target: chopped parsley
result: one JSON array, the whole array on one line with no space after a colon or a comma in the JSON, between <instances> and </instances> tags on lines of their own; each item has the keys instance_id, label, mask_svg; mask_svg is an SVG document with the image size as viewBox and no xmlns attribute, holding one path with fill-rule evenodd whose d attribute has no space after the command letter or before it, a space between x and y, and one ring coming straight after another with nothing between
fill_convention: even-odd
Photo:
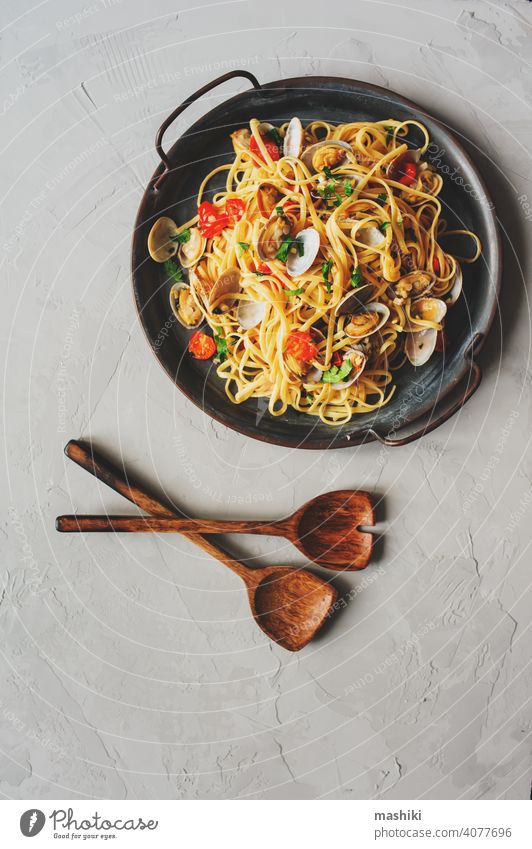
<instances>
[{"instance_id":1,"label":"chopped parsley","mask_svg":"<svg viewBox=\"0 0 532 849\"><path fill-rule=\"evenodd\" d=\"M332 288L331 284L329 280L329 275L331 271L332 267L332 259L322 263L322 268L321 268L323 280L325 283L327 292L331 292Z\"/></svg>"},{"instance_id":2,"label":"chopped parsley","mask_svg":"<svg viewBox=\"0 0 532 849\"><path fill-rule=\"evenodd\" d=\"M266 133L270 139L274 141L274 142L279 148L283 148L283 143L280 135L277 128L273 128Z\"/></svg>"},{"instance_id":3,"label":"chopped parsley","mask_svg":"<svg viewBox=\"0 0 532 849\"><path fill-rule=\"evenodd\" d=\"M325 166L322 170L324 174L327 179L334 179L331 169L329 167Z\"/></svg>"},{"instance_id":4,"label":"chopped parsley","mask_svg":"<svg viewBox=\"0 0 532 849\"><path fill-rule=\"evenodd\" d=\"M353 184L346 180L343 185L344 194L347 198L347 196L351 196L353 192Z\"/></svg>"},{"instance_id":5,"label":"chopped parsley","mask_svg":"<svg viewBox=\"0 0 532 849\"><path fill-rule=\"evenodd\" d=\"M390 221L384 221L379 224L379 230L384 234L388 228L388 227L392 226Z\"/></svg>"},{"instance_id":6,"label":"chopped parsley","mask_svg":"<svg viewBox=\"0 0 532 849\"><path fill-rule=\"evenodd\" d=\"M283 262L286 262L288 258L288 254L293 245L296 247L300 257L304 255L304 245L302 241L296 238L294 239L289 236L285 236L281 245L276 255L276 258Z\"/></svg>"},{"instance_id":7,"label":"chopped parsley","mask_svg":"<svg viewBox=\"0 0 532 849\"><path fill-rule=\"evenodd\" d=\"M336 199L333 202L334 207L338 207L342 203L342 199L340 195L339 195L337 191L335 194Z\"/></svg>"},{"instance_id":8,"label":"chopped parsley","mask_svg":"<svg viewBox=\"0 0 532 849\"><path fill-rule=\"evenodd\" d=\"M260 272L256 271L255 274L255 276L260 277L270 276L271 274L271 272Z\"/></svg>"},{"instance_id":9,"label":"chopped parsley","mask_svg":"<svg viewBox=\"0 0 532 849\"><path fill-rule=\"evenodd\" d=\"M285 294L289 297L300 295L305 291L304 287L300 287L302 288L298 288L290 290L285 290Z\"/></svg>"},{"instance_id":10,"label":"chopped parsley","mask_svg":"<svg viewBox=\"0 0 532 849\"><path fill-rule=\"evenodd\" d=\"M249 243L238 241L240 242L237 242L239 250L239 256L241 256L246 252L248 251L250 247Z\"/></svg>"},{"instance_id":11,"label":"chopped parsley","mask_svg":"<svg viewBox=\"0 0 532 849\"><path fill-rule=\"evenodd\" d=\"M180 244L184 244L188 242L191 238L190 229L185 229L180 233L175 236L171 236L171 241L176 242Z\"/></svg>"},{"instance_id":12,"label":"chopped parsley","mask_svg":"<svg viewBox=\"0 0 532 849\"><path fill-rule=\"evenodd\" d=\"M183 270L173 260L169 259L164 263L164 267L167 274L172 279L176 282L183 282Z\"/></svg>"},{"instance_id":13,"label":"chopped parsley","mask_svg":"<svg viewBox=\"0 0 532 849\"><path fill-rule=\"evenodd\" d=\"M338 383L344 380L349 375L352 370L352 363L348 360L344 360L341 366L333 366L327 371L322 374L322 382L327 383Z\"/></svg>"},{"instance_id":14,"label":"chopped parsley","mask_svg":"<svg viewBox=\"0 0 532 849\"><path fill-rule=\"evenodd\" d=\"M360 266L357 266L353 271L350 279L351 285L355 288L361 284L362 280L362 272Z\"/></svg>"},{"instance_id":15,"label":"chopped parsley","mask_svg":"<svg viewBox=\"0 0 532 849\"><path fill-rule=\"evenodd\" d=\"M385 127L386 131L386 138L385 142L386 146L388 146L390 142L394 132L394 130L393 126L387 126Z\"/></svg>"},{"instance_id":16,"label":"chopped parsley","mask_svg":"<svg viewBox=\"0 0 532 849\"><path fill-rule=\"evenodd\" d=\"M215 334L214 339L216 343L217 353L215 360L218 363L222 363L226 358L229 352L227 341L224 337Z\"/></svg>"},{"instance_id":17,"label":"chopped parsley","mask_svg":"<svg viewBox=\"0 0 532 849\"><path fill-rule=\"evenodd\" d=\"M279 216L284 214L282 206L276 206L275 209L276 212Z\"/></svg>"},{"instance_id":18,"label":"chopped parsley","mask_svg":"<svg viewBox=\"0 0 532 849\"><path fill-rule=\"evenodd\" d=\"M376 201L378 204L382 206L387 200L387 196L386 192L382 192L377 196Z\"/></svg>"}]
</instances>

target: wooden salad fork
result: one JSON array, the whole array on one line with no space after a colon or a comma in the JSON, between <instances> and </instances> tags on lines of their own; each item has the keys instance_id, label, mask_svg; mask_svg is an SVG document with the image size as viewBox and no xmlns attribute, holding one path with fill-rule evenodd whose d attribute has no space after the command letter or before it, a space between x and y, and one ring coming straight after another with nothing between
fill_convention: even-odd
<instances>
[{"instance_id":1,"label":"wooden salad fork","mask_svg":"<svg viewBox=\"0 0 532 849\"><path fill-rule=\"evenodd\" d=\"M210 541L200 534L182 530L183 535L230 569L241 578L245 585L252 614L258 625L267 636L289 651L297 651L303 648L323 625L332 612L337 596L336 589L307 570L278 566L251 569L233 558L219 546ZM152 518L175 520L180 518L179 513L169 508L131 481L125 471L121 472L87 444L73 440L65 447L65 455L152 516L140 519L145 522ZM60 527L66 517L58 517L56 525ZM84 530L78 524L75 531Z\"/></svg>"},{"instance_id":2,"label":"wooden salad fork","mask_svg":"<svg viewBox=\"0 0 532 849\"><path fill-rule=\"evenodd\" d=\"M371 557L373 548L373 535L359 527L371 527L376 523L370 493L350 490L339 490L318 496L305 504L288 518L274 522L260 521L226 521L180 518L74 515L59 516L56 523L57 530L63 532L176 532L199 534L239 533L282 536L291 541L304 556L327 568L353 570L366 568Z\"/></svg>"}]
</instances>

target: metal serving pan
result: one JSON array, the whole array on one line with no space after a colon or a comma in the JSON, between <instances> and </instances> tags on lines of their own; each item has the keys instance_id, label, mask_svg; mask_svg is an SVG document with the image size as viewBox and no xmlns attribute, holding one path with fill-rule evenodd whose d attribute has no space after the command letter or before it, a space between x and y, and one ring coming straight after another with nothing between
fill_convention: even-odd
<instances>
[{"instance_id":1,"label":"metal serving pan","mask_svg":"<svg viewBox=\"0 0 532 849\"><path fill-rule=\"evenodd\" d=\"M132 250L133 289L140 320L155 355L177 387L204 412L225 425L252 438L284 446L314 449L347 447L376 439L390 446L407 444L438 427L464 405L481 383L481 370L475 359L495 316L501 275L501 247L494 207L483 181L469 155L450 131L417 105L384 88L351 79L312 76L275 81L262 86L250 72L234 70L208 84L185 100L163 123L156 137L156 148L161 160L142 198L135 226ZM168 298L170 285L161 267L150 259L147 249L147 237L154 220L165 213L180 223L196 214L196 197L201 180L216 166L229 162L234 155L229 133L247 124L252 116L278 125L296 115L305 123L321 118L333 123L365 120L418 118L428 128L432 143L427 159L443 172L444 188L440 196L449 224L477 232L483 244L483 255L474 265L464 265L464 288L462 297L450 312L445 326L449 341L445 355L434 355L426 365L417 369L406 365L396 373L397 390L389 403L375 413L355 415L348 424L333 428L314 418L291 411L277 418L269 415L264 399L252 399L238 406L230 402L212 364L198 361L186 354L189 333L173 319ZM248 79L253 87L221 103L193 124L166 153L162 145L164 133L187 106L217 86L237 76ZM223 178L211 184L210 190L222 188Z\"/></svg>"}]
</instances>

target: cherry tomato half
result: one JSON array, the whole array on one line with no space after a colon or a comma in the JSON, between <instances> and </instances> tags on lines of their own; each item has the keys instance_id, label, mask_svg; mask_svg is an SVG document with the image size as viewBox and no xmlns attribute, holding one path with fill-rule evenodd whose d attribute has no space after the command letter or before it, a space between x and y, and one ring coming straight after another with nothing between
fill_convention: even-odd
<instances>
[{"instance_id":1,"label":"cherry tomato half","mask_svg":"<svg viewBox=\"0 0 532 849\"><path fill-rule=\"evenodd\" d=\"M317 346L312 340L310 333L298 331L294 331L287 337L286 352L291 355L300 362L310 362L315 358L318 352Z\"/></svg>"},{"instance_id":2,"label":"cherry tomato half","mask_svg":"<svg viewBox=\"0 0 532 849\"><path fill-rule=\"evenodd\" d=\"M229 219L230 225L234 225L243 217L245 209L245 204L241 199L237 198L227 199L225 206L225 212Z\"/></svg>"},{"instance_id":3,"label":"cherry tomato half","mask_svg":"<svg viewBox=\"0 0 532 849\"><path fill-rule=\"evenodd\" d=\"M440 275L440 263L438 258L434 256L433 261L433 269L436 275Z\"/></svg>"},{"instance_id":4,"label":"cherry tomato half","mask_svg":"<svg viewBox=\"0 0 532 849\"><path fill-rule=\"evenodd\" d=\"M213 356L216 351L216 343L212 337L200 331L196 331L189 340L188 350L197 360L206 360Z\"/></svg>"},{"instance_id":5,"label":"cherry tomato half","mask_svg":"<svg viewBox=\"0 0 532 849\"><path fill-rule=\"evenodd\" d=\"M220 208L215 206L208 201L203 201L198 208L199 226L203 236L207 238L212 238L222 232L225 227L229 225L230 221L229 216Z\"/></svg>"},{"instance_id":6,"label":"cherry tomato half","mask_svg":"<svg viewBox=\"0 0 532 849\"><path fill-rule=\"evenodd\" d=\"M278 161L281 156L279 147L273 140L269 139L267 135L261 133L261 139L272 161ZM265 161L258 144L254 136L252 136L250 142L249 150L253 154L263 161Z\"/></svg>"},{"instance_id":7,"label":"cherry tomato half","mask_svg":"<svg viewBox=\"0 0 532 849\"><path fill-rule=\"evenodd\" d=\"M406 162L401 169L401 173L402 175L399 180L400 183L406 186L410 186L417 178L417 167L416 163L412 162Z\"/></svg>"}]
</instances>

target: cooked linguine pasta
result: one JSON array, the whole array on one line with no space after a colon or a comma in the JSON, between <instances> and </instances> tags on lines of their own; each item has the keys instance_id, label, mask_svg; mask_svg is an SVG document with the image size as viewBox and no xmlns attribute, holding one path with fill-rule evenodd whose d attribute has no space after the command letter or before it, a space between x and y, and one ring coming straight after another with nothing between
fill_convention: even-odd
<instances>
[{"instance_id":1,"label":"cooked linguine pasta","mask_svg":"<svg viewBox=\"0 0 532 849\"><path fill-rule=\"evenodd\" d=\"M168 217L159 218L148 237L150 253L176 279L169 298L179 322L194 331L189 343L190 354L204 360L213 357L229 398L237 405L251 398L267 398L269 413L281 416L289 407L335 426L348 422L354 414L372 412L387 403L394 391L393 373L408 360L417 367L426 362L435 350L440 350L446 311L456 302L462 290L462 272L458 258L444 251L439 242L443 234L469 236L474 248L466 263L477 259L482 249L477 235L465 230L447 231L438 197L443 179L422 159L430 141L426 128L417 121L356 122L336 126L316 120L304 128L296 117L278 128L255 120L233 134L234 160L213 170L199 187L197 216L179 226ZM205 200L211 178L223 172L226 177L225 189ZM409 147L404 139L415 127L424 140L419 150ZM213 335L197 329L206 321ZM188 271L188 284L184 281L182 268Z\"/></svg>"}]
</instances>

